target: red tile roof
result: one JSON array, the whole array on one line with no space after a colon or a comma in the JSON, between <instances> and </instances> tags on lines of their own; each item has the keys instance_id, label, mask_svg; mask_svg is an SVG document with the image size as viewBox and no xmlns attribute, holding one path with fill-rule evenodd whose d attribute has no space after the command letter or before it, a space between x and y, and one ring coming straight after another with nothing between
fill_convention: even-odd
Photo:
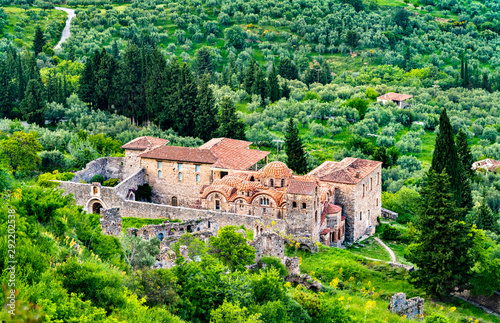
<instances>
[{"instance_id":1,"label":"red tile roof","mask_svg":"<svg viewBox=\"0 0 500 323\"><path fill-rule=\"evenodd\" d=\"M316 182L304 181L303 181L292 179L289 184L288 189L288 194L309 195L313 195L315 194L315 190L317 185Z\"/></svg>"},{"instance_id":2,"label":"red tile roof","mask_svg":"<svg viewBox=\"0 0 500 323\"><path fill-rule=\"evenodd\" d=\"M165 139L146 136L142 136L144 137L139 137L132 140L125 144L121 147L122 149L133 150L145 150L148 148L152 148L156 146L168 144L169 140Z\"/></svg>"},{"instance_id":3,"label":"red tile roof","mask_svg":"<svg viewBox=\"0 0 500 323\"><path fill-rule=\"evenodd\" d=\"M365 177L377 168L381 166L382 162L348 157L339 162L326 161L308 174L323 181L348 184L357 184Z\"/></svg>"},{"instance_id":4,"label":"red tile roof","mask_svg":"<svg viewBox=\"0 0 500 323\"><path fill-rule=\"evenodd\" d=\"M211 151L218 160L211 167L217 168L237 170L246 170L266 157L271 152L267 152L253 149L248 149L252 142L238 140L226 138L214 138L198 148L201 150Z\"/></svg>"},{"instance_id":5,"label":"red tile roof","mask_svg":"<svg viewBox=\"0 0 500 323\"><path fill-rule=\"evenodd\" d=\"M377 99L382 100L401 101L404 101L413 97L412 95L395 93L396 92L391 92L377 97Z\"/></svg>"},{"instance_id":6,"label":"red tile roof","mask_svg":"<svg viewBox=\"0 0 500 323\"><path fill-rule=\"evenodd\" d=\"M338 205L333 205L335 204L328 203L325 209L326 213L329 214L334 214L338 213L342 211L342 207Z\"/></svg>"},{"instance_id":7,"label":"red tile roof","mask_svg":"<svg viewBox=\"0 0 500 323\"><path fill-rule=\"evenodd\" d=\"M321 235L324 235L329 233L330 232L330 228L324 228L326 229L322 230Z\"/></svg>"},{"instance_id":8,"label":"red tile roof","mask_svg":"<svg viewBox=\"0 0 500 323\"><path fill-rule=\"evenodd\" d=\"M164 160L180 161L198 163L210 164L214 164L218 160L211 151L202 149L185 147L169 146L162 146L144 153L140 154L139 157L146 158Z\"/></svg>"}]
</instances>

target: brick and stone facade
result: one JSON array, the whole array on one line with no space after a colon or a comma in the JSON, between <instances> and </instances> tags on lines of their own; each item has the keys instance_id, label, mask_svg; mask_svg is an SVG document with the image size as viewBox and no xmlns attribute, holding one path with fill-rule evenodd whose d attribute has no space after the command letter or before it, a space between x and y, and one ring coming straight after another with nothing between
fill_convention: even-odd
<instances>
[{"instance_id":1,"label":"brick and stone facade","mask_svg":"<svg viewBox=\"0 0 500 323\"><path fill-rule=\"evenodd\" d=\"M165 141L158 141L150 137L142 137L123 146L126 156L122 158L101 158L88 164L85 169L77 173L71 182L60 182L60 186L67 193L73 193L77 204L84 206L87 212L99 213L100 209L119 208L122 216L131 217L177 219L184 221L213 217L220 228L226 225L244 225L258 234L268 229L297 237L302 237L333 246L339 246L345 241L352 242L368 234L372 234L381 211L381 162L350 158L346 158L340 162L326 162L305 176L296 176L283 162L271 162L257 172L255 165L269 153L249 149L249 142L223 138L215 138L198 148L165 146ZM152 203L135 201L134 194L138 187L146 182L152 187ZM115 187L103 187L98 183L88 183L95 174L100 174L107 178L120 178L120 183Z\"/></svg>"}]
</instances>

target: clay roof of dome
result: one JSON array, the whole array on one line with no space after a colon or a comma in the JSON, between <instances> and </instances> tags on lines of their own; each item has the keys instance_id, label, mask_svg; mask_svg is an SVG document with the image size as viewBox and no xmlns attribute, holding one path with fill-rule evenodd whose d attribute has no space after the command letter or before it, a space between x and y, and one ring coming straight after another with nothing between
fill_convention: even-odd
<instances>
[{"instance_id":1,"label":"clay roof of dome","mask_svg":"<svg viewBox=\"0 0 500 323\"><path fill-rule=\"evenodd\" d=\"M330 191L328 187L322 186L319 190L321 202L325 202Z\"/></svg>"},{"instance_id":2,"label":"clay roof of dome","mask_svg":"<svg viewBox=\"0 0 500 323\"><path fill-rule=\"evenodd\" d=\"M233 187L240 191L250 191L255 190L261 188L265 188L258 182L254 182L245 180L238 176L232 175L226 175L224 178L215 180L212 185L225 185Z\"/></svg>"},{"instance_id":3,"label":"clay roof of dome","mask_svg":"<svg viewBox=\"0 0 500 323\"><path fill-rule=\"evenodd\" d=\"M222 194L228 199L235 192L235 188L225 185L211 185L207 187L206 187L204 191L203 190L202 198L206 198L209 194L214 192L218 192Z\"/></svg>"},{"instance_id":4,"label":"clay roof of dome","mask_svg":"<svg viewBox=\"0 0 500 323\"><path fill-rule=\"evenodd\" d=\"M261 195L267 195L273 198L273 199L279 207L282 204L284 195L283 193L277 190L271 189L269 189L267 190L260 191L253 196L252 201L257 197Z\"/></svg>"},{"instance_id":5,"label":"clay roof of dome","mask_svg":"<svg viewBox=\"0 0 500 323\"><path fill-rule=\"evenodd\" d=\"M265 166L265 167L258 172L259 176L259 177L268 178L270 177L275 178L279 178L288 177L292 176L293 172L285 163L278 161L273 161Z\"/></svg>"}]
</instances>

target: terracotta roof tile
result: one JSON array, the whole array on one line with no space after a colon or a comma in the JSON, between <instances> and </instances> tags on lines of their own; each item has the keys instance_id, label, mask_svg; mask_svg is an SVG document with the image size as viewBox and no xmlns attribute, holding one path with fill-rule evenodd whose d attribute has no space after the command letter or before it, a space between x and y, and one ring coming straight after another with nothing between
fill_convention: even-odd
<instances>
[{"instance_id":1,"label":"terracotta roof tile","mask_svg":"<svg viewBox=\"0 0 500 323\"><path fill-rule=\"evenodd\" d=\"M248 149L252 142L238 140L227 138L214 138L203 145L199 147L199 149L211 151L218 160L211 167L217 168L239 170L246 170L266 157L271 152L267 152L253 149Z\"/></svg>"},{"instance_id":2,"label":"terracotta roof tile","mask_svg":"<svg viewBox=\"0 0 500 323\"><path fill-rule=\"evenodd\" d=\"M267 177L277 178L290 177L293 175L293 171L289 168L287 166L285 163L278 161L274 161L268 164L258 172L258 177L261 178L269 178Z\"/></svg>"},{"instance_id":3,"label":"terracotta roof tile","mask_svg":"<svg viewBox=\"0 0 500 323\"><path fill-rule=\"evenodd\" d=\"M349 184L356 184L382 164L381 162L355 158L345 158L340 162L326 161L308 174L309 175L318 178L322 181Z\"/></svg>"},{"instance_id":4,"label":"terracotta roof tile","mask_svg":"<svg viewBox=\"0 0 500 323\"><path fill-rule=\"evenodd\" d=\"M377 97L377 99L384 100L399 101L403 101L409 99L413 97L412 95L395 93L396 92L391 92Z\"/></svg>"},{"instance_id":5,"label":"terracotta roof tile","mask_svg":"<svg viewBox=\"0 0 500 323\"><path fill-rule=\"evenodd\" d=\"M314 195L317 184L316 182L304 181L303 181L292 179L289 184L288 189L288 194L309 195Z\"/></svg>"},{"instance_id":6,"label":"terracotta roof tile","mask_svg":"<svg viewBox=\"0 0 500 323\"><path fill-rule=\"evenodd\" d=\"M268 190L264 190L260 191L253 196L252 201L256 198L262 195L267 195L273 198L274 200L277 204L279 206L284 202L284 198L283 200L284 195L283 193L277 190L273 189L266 189Z\"/></svg>"},{"instance_id":7,"label":"terracotta roof tile","mask_svg":"<svg viewBox=\"0 0 500 323\"><path fill-rule=\"evenodd\" d=\"M144 158L178 161L209 164L213 164L217 162L217 158L213 155L211 151L202 149L186 147L168 146L162 146L144 153L140 154L139 157Z\"/></svg>"},{"instance_id":8,"label":"terracotta roof tile","mask_svg":"<svg viewBox=\"0 0 500 323\"><path fill-rule=\"evenodd\" d=\"M145 150L148 148L152 148L160 145L164 145L170 141L166 139L144 136L143 137L139 137L132 140L120 147L123 149L132 150Z\"/></svg>"},{"instance_id":9,"label":"terracotta roof tile","mask_svg":"<svg viewBox=\"0 0 500 323\"><path fill-rule=\"evenodd\" d=\"M324 235L329 233L330 232L330 228L326 228L322 230L321 235Z\"/></svg>"},{"instance_id":10,"label":"terracotta roof tile","mask_svg":"<svg viewBox=\"0 0 500 323\"><path fill-rule=\"evenodd\" d=\"M328 203L325 209L327 214L334 214L338 213L342 211L342 207L341 206L330 203Z\"/></svg>"},{"instance_id":11,"label":"terracotta roof tile","mask_svg":"<svg viewBox=\"0 0 500 323\"><path fill-rule=\"evenodd\" d=\"M206 187L204 191L203 190L202 198L206 198L210 193L216 192L220 193L226 197L226 199L229 199L236 191L236 189L227 185L211 185L207 187Z\"/></svg>"}]
</instances>

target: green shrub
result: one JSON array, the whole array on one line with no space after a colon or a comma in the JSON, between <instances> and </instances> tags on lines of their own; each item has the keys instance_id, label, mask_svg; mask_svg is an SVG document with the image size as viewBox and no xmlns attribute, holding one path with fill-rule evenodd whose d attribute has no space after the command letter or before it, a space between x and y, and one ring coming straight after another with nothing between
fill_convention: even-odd
<instances>
[{"instance_id":1,"label":"green shrub","mask_svg":"<svg viewBox=\"0 0 500 323\"><path fill-rule=\"evenodd\" d=\"M433 314L429 316L428 316L425 321L427 323L449 323L449 320L445 317L441 315L437 314Z\"/></svg>"},{"instance_id":2,"label":"green shrub","mask_svg":"<svg viewBox=\"0 0 500 323\"><path fill-rule=\"evenodd\" d=\"M400 231L396 229L396 228L384 223L383 223L379 226L380 228L380 233L381 231L380 237L385 240L389 240L396 241L400 239L401 233Z\"/></svg>"},{"instance_id":3,"label":"green shrub","mask_svg":"<svg viewBox=\"0 0 500 323\"><path fill-rule=\"evenodd\" d=\"M264 257L260 259L260 264L261 264L266 268L275 268L279 273L282 278L288 276L288 272L285 266L278 257Z\"/></svg>"},{"instance_id":4,"label":"green shrub","mask_svg":"<svg viewBox=\"0 0 500 323\"><path fill-rule=\"evenodd\" d=\"M116 186L121 181L117 178L111 178L107 180L105 180L102 184L103 186L112 187Z\"/></svg>"},{"instance_id":5,"label":"green shrub","mask_svg":"<svg viewBox=\"0 0 500 323\"><path fill-rule=\"evenodd\" d=\"M91 182L98 182L102 184L105 180L104 176L100 175L101 174L97 174L92 177Z\"/></svg>"}]
</instances>

